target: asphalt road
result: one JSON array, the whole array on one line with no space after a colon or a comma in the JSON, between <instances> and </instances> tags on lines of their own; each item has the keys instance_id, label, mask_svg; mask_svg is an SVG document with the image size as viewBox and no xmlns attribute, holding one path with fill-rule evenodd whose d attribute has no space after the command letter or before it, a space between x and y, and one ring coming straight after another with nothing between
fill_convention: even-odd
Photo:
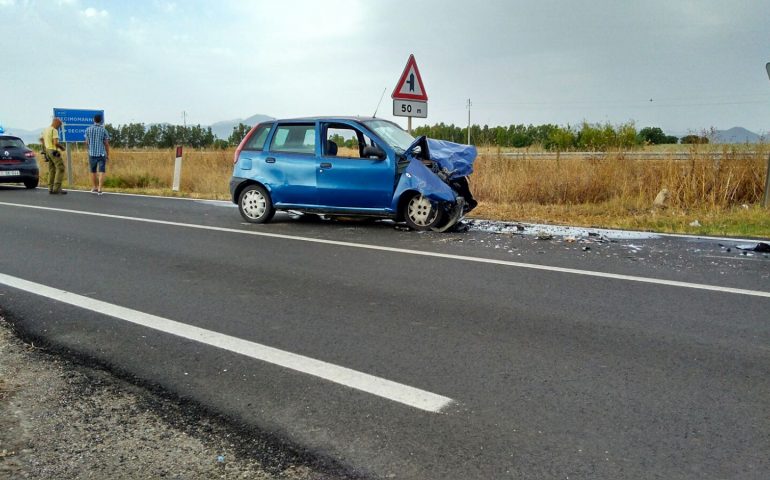
<instances>
[{"instance_id":1,"label":"asphalt road","mask_svg":"<svg viewBox=\"0 0 770 480\"><path fill-rule=\"evenodd\" d=\"M299 221L280 215L269 225L244 225L234 207L226 203L73 192L66 196L50 196L45 191L0 187L0 307L29 335L229 416L246 428L272 435L371 478L441 479L566 478L764 479L770 477L770 259L760 253L744 255L729 241L668 237L587 244L477 231L447 234L403 232L386 223Z\"/></svg>"}]
</instances>

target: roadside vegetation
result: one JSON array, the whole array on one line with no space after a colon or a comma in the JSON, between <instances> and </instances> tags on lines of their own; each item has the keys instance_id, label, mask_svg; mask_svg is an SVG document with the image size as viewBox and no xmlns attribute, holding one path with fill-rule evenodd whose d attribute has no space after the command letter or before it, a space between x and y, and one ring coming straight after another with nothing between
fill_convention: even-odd
<instances>
[{"instance_id":1,"label":"roadside vegetation","mask_svg":"<svg viewBox=\"0 0 770 480\"><path fill-rule=\"evenodd\" d=\"M633 151L659 153L651 159L628 154L626 150L615 149L600 154L566 158L537 146L523 149L482 147L471 180L472 189L480 204L471 216L500 220L647 230L651 231L717 235L770 237L770 209L761 208L767 159L770 148L765 144L736 146L691 144L664 151L660 145ZM229 200L228 182L233 166L233 149L198 149L186 148L184 154L180 192L171 191L175 153L173 149L114 149L108 167L105 190L146 194ZM90 188L85 151L81 148L73 152L73 176L75 188ZM669 192L664 206L656 207L652 203L664 188ZM42 174L45 179L45 164L41 162ZM689 153L682 159L682 151Z\"/></svg>"}]
</instances>

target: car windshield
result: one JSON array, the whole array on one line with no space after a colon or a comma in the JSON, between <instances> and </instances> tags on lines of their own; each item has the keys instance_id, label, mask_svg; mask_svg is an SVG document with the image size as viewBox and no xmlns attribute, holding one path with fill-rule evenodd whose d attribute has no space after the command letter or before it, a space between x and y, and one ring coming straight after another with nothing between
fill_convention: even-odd
<instances>
[{"instance_id":1,"label":"car windshield","mask_svg":"<svg viewBox=\"0 0 770 480\"><path fill-rule=\"evenodd\" d=\"M0 149L17 148L24 148L24 144L22 140L18 138L12 137L0 137Z\"/></svg>"},{"instance_id":2,"label":"car windshield","mask_svg":"<svg viewBox=\"0 0 770 480\"><path fill-rule=\"evenodd\" d=\"M366 126L370 128L374 132L383 140L386 142L399 153L403 153L415 140L412 136L397 125L391 122L383 120L370 120L365 122Z\"/></svg>"}]
</instances>

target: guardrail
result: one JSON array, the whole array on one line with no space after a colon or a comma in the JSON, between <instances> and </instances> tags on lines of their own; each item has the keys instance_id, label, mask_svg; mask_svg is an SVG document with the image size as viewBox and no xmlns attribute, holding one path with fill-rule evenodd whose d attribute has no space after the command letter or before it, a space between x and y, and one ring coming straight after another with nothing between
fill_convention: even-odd
<instances>
[{"instance_id":1,"label":"guardrail","mask_svg":"<svg viewBox=\"0 0 770 480\"><path fill-rule=\"evenodd\" d=\"M715 159L729 157L745 157L750 158L761 154L761 152L755 152L699 152L695 153L687 152L585 152L561 152L557 154L556 152L498 152L480 152L481 155L498 155L517 159L532 158L554 158L558 156L561 158L603 158L609 156L622 156L627 158L646 159L669 159L671 158L685 160L694 157L710 157Z\"/></svg>"}]
</instances>

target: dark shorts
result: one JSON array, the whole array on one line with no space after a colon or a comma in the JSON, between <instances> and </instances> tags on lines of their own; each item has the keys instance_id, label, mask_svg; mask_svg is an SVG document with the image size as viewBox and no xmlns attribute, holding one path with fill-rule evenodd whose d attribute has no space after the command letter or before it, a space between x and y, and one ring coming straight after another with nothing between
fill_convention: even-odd
<instances>
[{"instance_id":1,"label":"dark shorts","mask_svg":"<svg viewBox=\"0 0 770 480\"><path fill-rule=\"evenodd\" d=\"M106 160L107 160L106 156L89 156L89 165L91 173L96 173L98 169L98 171L104 173L106 166Z\"/></svg>"}]
</instances>

